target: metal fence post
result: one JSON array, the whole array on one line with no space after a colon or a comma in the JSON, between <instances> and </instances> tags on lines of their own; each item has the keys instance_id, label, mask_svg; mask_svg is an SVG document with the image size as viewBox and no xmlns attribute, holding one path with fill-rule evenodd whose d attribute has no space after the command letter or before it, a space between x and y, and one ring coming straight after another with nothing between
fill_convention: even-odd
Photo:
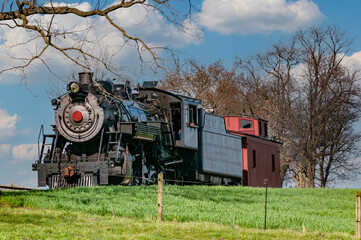
<instances>
[{"instance_id":1,"label":"metal fence post","mask_svg":"<svg viewBox=\"0 0 361 240\"><path fill-rule=\"evenodd\" d=\"M357 191L356 194L356 238L359 239L361 238L361 192L359 191Z\"/></svg>"},{"instance_id":2,"label":"metal fence post","mask_svg":"<svg viewBox=\"0 0 361 240\"><path fill-rule=\"evenodd\" d=\"M157 221L161 221L162 219L162 215L163 199L163 173L159 173L158 176L158 206L157 217Z\"/></svg>"},{"instance_id":3,"label":"metal fence post","mask_svg":"<svg viewBox=\"0 0 361 240\"><path fill-rule=\"evenodd\" d=\"M267 195L268 183L268 179L265 179L264 182L266 185L265 201L265 216L264 225L264 229L267 229Z\"/></svg>"}]
</instances>

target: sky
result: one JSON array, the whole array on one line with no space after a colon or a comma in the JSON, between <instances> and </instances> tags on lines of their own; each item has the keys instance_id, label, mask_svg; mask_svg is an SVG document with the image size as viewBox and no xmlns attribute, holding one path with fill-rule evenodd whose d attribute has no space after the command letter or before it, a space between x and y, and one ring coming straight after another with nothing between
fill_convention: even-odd
<instances>
[{"instance_id":1,"label":"sky","mask_svg":"<svg viewBox=\"0 0 361 240\"><path fill-rule=\"evenodd\" d=\"M193 22L187 23L190 30L186 33L180 32L158 13L149 13L142 8L134 8L116 12L113 16L130 33L145 39L152 45L171 47L180 59L193 58L200 63L207 64L220 60L227 66L231 66L236 57L244 58L267 50L271 44L280 40L286 40L298 30L313 26L337 25L354 40L345 62L353 67L361 67L361 1L357 0L340 1L334 0L198 0L194 2ZM0 74L0 184L7 185L12 183L20 186L37 187L37 173L31 171L31 166L37 158L38 150L38 138L40 126L44 124L45 132L51 133L50 125L54 124L54 112L50 102L58 93L65 91L66 82L70 81L73 75L83 70L52 50L43 58L48 62L48 66L59 78L54 77L40 61L35 62L26 69L26 82L19 72ZM118 51L119 45L123 44L120 33L109 27L100 19L90 23L67 14L65 18L54 19L58 24L73 29L85 29L88 24L92 24L94 30L86 35L87 39L99 39L98 44L88 48L96 52L105 50L113 56L113 60L127 66L123 72L125 77L140 82L144 80L158 80L162 75L160 69L156 75L140 68L137 52L131 47L125 47ZM34 39L32 35L23 30L0 27L0 70L20 63L18 59L38 52L41 45L40 39ZM340 182L333 187L342 188L361 188L361 176L356 176L356 180ZM84 1L78 8L91 9L90 4ZM64 42L71 43L75 39L64 38ZM355 126L356 131L361 131L361 123Z\"/></svg>"}]
</instances>

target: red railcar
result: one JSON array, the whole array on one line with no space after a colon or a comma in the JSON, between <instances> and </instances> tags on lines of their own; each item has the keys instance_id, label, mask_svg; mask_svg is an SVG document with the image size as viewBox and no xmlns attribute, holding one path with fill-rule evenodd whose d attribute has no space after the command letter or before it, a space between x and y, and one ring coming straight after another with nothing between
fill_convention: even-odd
<instances>
[{"instance_id":1,"label":"red railcar","mask_svg":"<svg viewBox=\"0 0 361 240\"><path fill-rule=\"evenodd\" d=\"M265 186L265 180L267 180L270 187L280 187L280 147L281 143L268 139L267 134L268 131L267 126L267 121L259 118L235 116L225 116L225 123L227 132L237 135L243 136L242 146L243 176L243 185L246 186L261 187Z\"/></svg>"}]
</instances>

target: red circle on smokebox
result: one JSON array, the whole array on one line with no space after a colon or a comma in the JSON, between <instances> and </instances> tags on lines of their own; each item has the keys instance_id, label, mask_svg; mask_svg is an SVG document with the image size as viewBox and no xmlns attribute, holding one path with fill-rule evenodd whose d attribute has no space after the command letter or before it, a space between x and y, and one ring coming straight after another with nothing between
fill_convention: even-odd
<instances>
[{"instance_id":1,"label":"red circle on smokebox","mask_svg":"<svg viewBox=\"0 0 361 240\"><path fill-rule=\"evenodd\" d=\"M83 118L82 113L79 111L75 111L72 115L73 120L76 122L80 122Z\"/></svg>"}]
</instances>

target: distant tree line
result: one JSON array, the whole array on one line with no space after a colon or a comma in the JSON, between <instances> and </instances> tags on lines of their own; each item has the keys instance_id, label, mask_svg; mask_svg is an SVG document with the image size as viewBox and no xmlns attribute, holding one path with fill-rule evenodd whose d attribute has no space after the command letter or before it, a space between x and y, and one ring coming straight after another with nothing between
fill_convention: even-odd
<instances>
[{"instance_id":1,"label":"distant tree line","mask_svg":"<svg viewBox=\"0 0 361 240\"><path fill-rule=\"evenodd\" d=\"M173 73L165 77L161 82L163 88L173 90L201 100L204 107L213 109L216 115L252 115L264 118L269 121L269 134L273 140L277 140L283 143L281 151L281 183L293 182L296 187L325 187L339 179L351 179L357 166L354 159L357 155L357 144L360 139L360 134L355 132L353 126L359 120L361 107L360 100L361 95L358 71L344 64L344 58L349 51L352 42L344 32L335 26L330 27L313 27L306 30L300 30L287 41L281 41L272 45L266 53L261 53L246 59L236 59L233 67L227 68L219 61L206 65L200 64L194 60L188 60L184 65L176 64Z\"/></svg>"}]
</instances>

